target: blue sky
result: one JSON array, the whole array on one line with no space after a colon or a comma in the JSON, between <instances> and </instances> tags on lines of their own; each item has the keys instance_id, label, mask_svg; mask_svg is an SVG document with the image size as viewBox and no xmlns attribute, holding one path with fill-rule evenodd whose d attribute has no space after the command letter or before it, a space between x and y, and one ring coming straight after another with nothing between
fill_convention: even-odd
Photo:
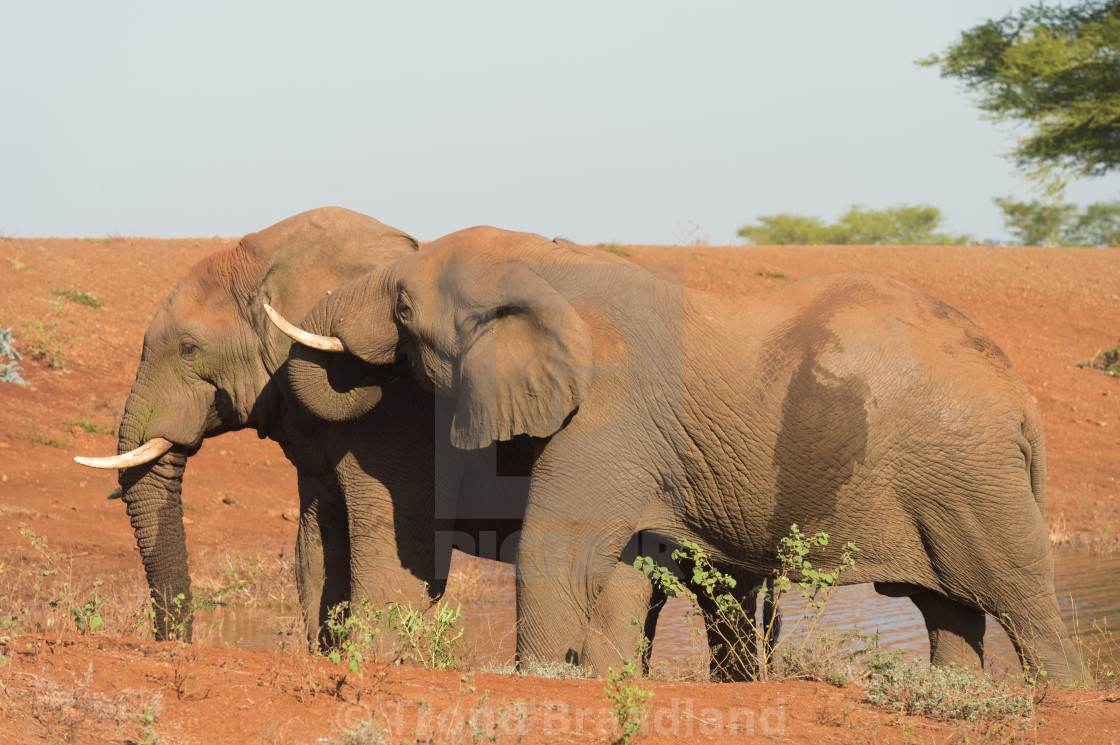
<instances>
[{"instance_id":1,"label":"blue sky","mask_svg":"<svg viewBox=\"0 0 1120 745\"><path fill-rule=\"evenodd\" d=\"M736 229L760 215L786 211L833 219L855 203L876 207L924 202L942 208L948 230L991 239L1005 236L992 196L1034 196L1001 153L1011 146L1015 130L983 121L962 90L912 61L945 48L962 30L1024 4L981 0L924 3L880 1L780 3L598 0L591 2L201 2L197 3L109 2L3 2L0 13L0 234L25 236L239 236L309 208L335 203L369 214L427 240L470 225L485 224L590 242L673 243L706 236L714 243L737 243ZM1075 183L1066 197L1076 203L1120 199L1120 176Z\"/></svg>"}]
</instances>

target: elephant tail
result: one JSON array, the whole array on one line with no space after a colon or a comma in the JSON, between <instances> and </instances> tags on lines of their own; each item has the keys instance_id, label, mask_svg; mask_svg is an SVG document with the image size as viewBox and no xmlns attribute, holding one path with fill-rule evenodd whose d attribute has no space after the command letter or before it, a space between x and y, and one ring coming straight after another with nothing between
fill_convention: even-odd
<instances>
[{"instance_id":1,"label":"elephant tail","mask_svg":"<svg viewBox=\"0 0 1120 745\"><path fill-rule=\"evenodd\" d=\"M1029 471L1031 487L1040 515L1045 516L1046 451L1041 421L1036 408L1032 405L1024 413L1021 427L1030 451L1023 451Z\"/></svg>"}]
</instances>

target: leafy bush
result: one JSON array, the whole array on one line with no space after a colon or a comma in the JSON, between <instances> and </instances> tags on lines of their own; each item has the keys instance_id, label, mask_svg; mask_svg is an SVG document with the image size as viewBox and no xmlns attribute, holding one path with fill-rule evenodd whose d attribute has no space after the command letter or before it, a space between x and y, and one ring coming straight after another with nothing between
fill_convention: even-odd
<instances>
[{"instance_id":1,"label":"leafy bush","mask_svg":"<svg viewBox=\"0 0 1120 745\"><path fill-rule=\"evenodd\" d=\"M687 585L669 568L657 565L651 557L638 556L634 565L648 576L670 597L685 595L710 628L716 628L723 637L725 665L741 670L754 670L758 638L763 639L761 673L764 678L772 665L771 642L777 635L778 615L776 611L761 628L754 617L735 596L736 580L718 570L699 546L691 541L683 541L681 547L673 552L672 558L693 568ZM782 538L777 549L780 568L775 571L772 591L765 586L754 587L749 593L776 608L785 593L795 590L806 600L806 611L794 621L786 636L801 639L799 646L783 652L783 658L798 659L812 638L828 598L843 572L854 567L853 555L859 549L849 541L841 550L840 565L832 571L822 571L814 567L809 557L812 552L827 545L830 536L819 532L810 537L802 534L798 526L793 523L788 536ZM714 610L706 612L697 598L698 593L714 602ZM801 675L800 668L792 665L790 675Z\"/></svg>"},{"instance_id":2,"label":"leafy bush","mask_svg":"<svg viewBox=\"0 0 1120 745\"><path fill-rule=\"evenodd\" d=\"M625 745L642 732L647 702L653 692L640 688L632 682L638 677L634 660L627 661L617 674L612 667L608 673L608 678L605 688L606 697L614 708L614 715L617 725L618 737L612 741L612 745Z\"/></svg>"}]
</instances>

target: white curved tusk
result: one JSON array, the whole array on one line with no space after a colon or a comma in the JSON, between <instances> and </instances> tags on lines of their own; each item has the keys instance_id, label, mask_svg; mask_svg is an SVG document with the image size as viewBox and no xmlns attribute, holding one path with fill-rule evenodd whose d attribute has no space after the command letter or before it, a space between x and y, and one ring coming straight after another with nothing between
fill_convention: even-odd
<instances>
[{"instance_id":1,"label":"white curved tusk","mask_svg":"<svg viewBox=\"0 0 1120 745\"><path fill-rule=\"evenodd\" d=\"M346 350L340 340L334 337L319 336L303 330L293 325L285 319L266 302L262 305L268 317L279 330L292 339L306 346L323 351L332 352L342 352Z\"/></svg>"},{"instance_id":2,"label":"white curved tusk","mask_svg":"<svg viewBox=\"0 0 1120 745\"><path fill-rule=\"evenodd\" d=\"M74 462L85 466L102 469L120 469L140 465L155 460L169 450L175 444L170 441L160 437L156 437L130 452L116 456L106 457L74 457Z\"/></svg>"},{"instance_id":3,"label":"white curved tusk","mask_svg":"<svg viewBox=\"0 0 1120 745\"><path fill-rule=\"evenodd\" d=\"M115 487L106 497L107 500L120 499L123 497L123 490L119 487Z\"/></svg>"}]
</instances>

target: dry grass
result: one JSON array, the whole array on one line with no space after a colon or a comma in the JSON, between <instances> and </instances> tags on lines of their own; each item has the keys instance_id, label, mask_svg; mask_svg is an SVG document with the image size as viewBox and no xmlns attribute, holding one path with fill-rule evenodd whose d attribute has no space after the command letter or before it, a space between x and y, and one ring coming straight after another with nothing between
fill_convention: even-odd
<instances>
[{"instance_id":1,"label":"dry grass","mask_svg":"<svg viewBox=\"0 0 1120 745\"><path fill-rule=\"evenodd\" d=\"M106 742L119 739L122 733L128 733L132 742L155 742L154 725L162 710L162 695L157 691L123 690L114 697L92 690L93 667L91 663L83 676L70 672L70 682L59 682L49 679L45 669L38 675L25 673L13 675L8 684L0 680L0 722L0 739L9 742L23 741L30 735L49 742ZM18 731L7 731L7 727L19 727Z\"/></svg>"},{"instance_id":2,"label":"dry grass","mask_svg":"<svg viewBox=\"0 0 1120 745\"><path fill-rule=\"evenodd\" d=\"M0 556L0 641L33 631L150 638L149 591L142 570L133 570L97 575L75 571L73 557L55 549L47 536L37 535L21 524L19 539ZM242 644L279 651L297 651L306 648L298 605L291 555L264 547L248 555L227 551L217 554L202 553L192 565L192 587L198 607L209 597L213 608L195 611L195 643L212 646L235 646Z\"/></svg>"}]
</instances>

